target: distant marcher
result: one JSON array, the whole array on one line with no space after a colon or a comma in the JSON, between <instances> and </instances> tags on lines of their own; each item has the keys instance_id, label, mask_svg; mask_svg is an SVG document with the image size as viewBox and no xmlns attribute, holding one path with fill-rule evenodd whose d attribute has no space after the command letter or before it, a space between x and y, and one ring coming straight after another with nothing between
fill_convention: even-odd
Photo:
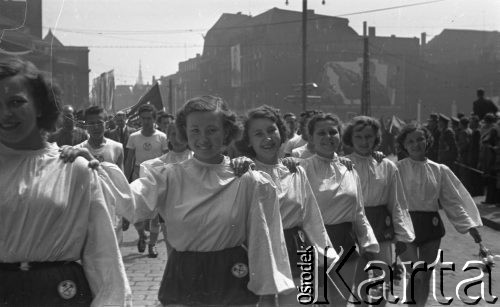
<instances>
[{"instance_id":1,"label":"distant marcher","mask_svg":"<svg viewBox=\"0 0 500 307\"><path fill-rule=\"evenodd\" d=\"M471 136L471 140L469 148L468 159L467 165L474 169L478 168L480 148L480 144L481 134L479 128L480 125L478 116L472 115L470 118L469 126L472 132ZM472 171L470 179L471 181L470 191L469 191L472 196L476 196L483 195L484 191L482 181L482 176L476 171Z\"/></svg>"},{"instance_id":2,"label":"distant marcher","mask_svg":"<svg viewBox=\"0 0 500 307\"><path fill-rule=\"evenodd\" d=\"M439 142L438 147L438 161L439 163L447 165L450 169L456 173L455 161L457 160L458 152L455 136L455 134L452 129L448 127L449 122L450 118L442 114L439 114L438 127L440 134Z\"/></svg>"},{"instance_id":3,"label":"distant marcher","mask_svg":"<svg viewBox=\"0 0 500 307\"><path fill-rule=\"evenodd\" d=\"M428 121L426 128L431 132L434 141L431 146L428 150L428 158L432 160L433 161L437 161L438 159L438 153L439 141L440 133L438 127L438 118L439 120L438 114L434 113L432 113L429 118Z\"/></svg>"},{"instance_id":4,"label":"distant marcher","mask_svg":"<svg viewBox=\"0 0 500 307\"><path fill-rule=\"evenodd\" d=\"M300 147L306 144L306 142L301 135L297 133L299 129L299 123L294 113L286 113L283 118L288 129L287 134L287 141L283 145L283 152L284 156L291 156L292 150L296 148Z\"/></svg>"},{"instance_id":5,"label":"distant marcher","mask_svg":"<svg viewBox=\"0 0 500 307\"><path fill-rule=\"evenodd\" d=\"M484 172L484 177L486 184L486 194L485 203L500 203L500 191L496 186L496 179L498 171L496 168L497 162L497 152L500 139L496 123L496 118L494 114L489 113L484 116L480 144L479 169Z\"/></svg>"},{"instance_id":6,"label":"distant marcher","mask_svg":"<svg viewBox=\"0 0 500 307\"><path fill-rule=\"evenodd\" d=\"M472 131L469 127L469 119L463 116L460 120L460 126L458 130L456 135L458 151L458 162L461 164L458 168L458 176L459 178L467 188L470 193L471 190L471 179L473 176L471 171L467 168L469 160L469 155L472 135Z\"/></svg>"},{"instance_id":7,"label":"distant marcher","mask_svg":"<svg viewBox=\"0 0 500 307\"><path fill-rule=\"evenodd\" d=\"M73 146L78 144L88 139L88 135L86 131L80 128L75 125L75 118L74 111L73 107L69 105L64 105L62 115L62 127L58 129L48 137L48 142L56 142L59 147L66 145Z\"/></svg>"},{"instance_id":8,"label":"distant marcher","mask_svg":"<svg viewBox=\"0 0 500 307\"><path fill-rule=\"evenodd\" d=\"M318 110L309 110L301 114L301 118L300 125L301 135L302 139L306 142L305 144L292 150L291 155L292 157L305 159L310 157L315 154L313 143L309 141L309 136L307 127L309 120L314 116L322 112Z\"/></svg>"},{"instance_id":9,"label":"distant marcher","mask_svg":"<svg viewBox=\"0 0 500 307\"><path fill-rule=\"evenodd\" d=\"M498 110L497 106L490 100L484 97L485 93L484 89L478 89L477 91L477 95L478 99L473 102L473 113L478 116L481 121L487 113L491 113L495 114L499 111Z\"/></svg>"},{"instance_id":10,"label":"distant marcher","mask_svg":"<svg viewBox=\"0 0 500 307\"><path fill-rule=\"evenodd\" d=\"M131 134L129 138L126 146L129 151L125 165L127 178L137 179L139 176L140 164L145 161L159 157L168 151L167 136L162 132L155 129L154 125L156 117L156 109L151 105L142 105L138 111L139 116L142 126L141 130ZM142 221L134 224L139 236L137 247L140 253L145 251L147 235L145 231L148 224L153 235L157 236L160 230L159 214L154 214L151 218L151 222L147 221ZM158 254L156 248L155 242L148 243L148 253L150 258L156 258ZM132 165L130 162L133 158L135 162L132 169L126 169Z\"/></svg>"}]
</instances>

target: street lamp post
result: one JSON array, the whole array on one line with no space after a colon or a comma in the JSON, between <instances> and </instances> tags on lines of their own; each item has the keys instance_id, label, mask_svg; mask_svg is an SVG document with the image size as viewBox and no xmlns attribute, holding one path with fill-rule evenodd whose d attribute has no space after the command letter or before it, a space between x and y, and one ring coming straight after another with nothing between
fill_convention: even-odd
<instances>
[{"instance_id":1,"label":"street lamp post","mask_svg":"<svg viewBox=\"0 0 500 307\"><path fill-rule=\"evenodd\" d=\"M303 112L306 110L307 94L307 0L302 0L302 95L301 99ZM286 0L284 4L288 5L288 0ZM325 0L322 0L322 4L325 5Z\"/></svg>"}]
</instances>

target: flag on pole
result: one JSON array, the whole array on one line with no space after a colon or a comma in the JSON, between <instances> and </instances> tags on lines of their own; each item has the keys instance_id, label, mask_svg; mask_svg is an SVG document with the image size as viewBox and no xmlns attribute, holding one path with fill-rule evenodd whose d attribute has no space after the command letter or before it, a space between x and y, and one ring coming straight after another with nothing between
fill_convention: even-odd
<instances>
[{"instance_id":1,"label":"flag on pole","mask_svg":"<svg viewBox=\"0 0 500 307\"><path fill-rule=\"evenodd\" d=\"M135 105L131 107L127 116L130 119L132 119L138 115L138 111L141 105L150 104L154 106L158 110L163 110L163 104L161 95L158 83L155 83L149 90L146 94L143 95Z\"/></svg>"}]
</instances>

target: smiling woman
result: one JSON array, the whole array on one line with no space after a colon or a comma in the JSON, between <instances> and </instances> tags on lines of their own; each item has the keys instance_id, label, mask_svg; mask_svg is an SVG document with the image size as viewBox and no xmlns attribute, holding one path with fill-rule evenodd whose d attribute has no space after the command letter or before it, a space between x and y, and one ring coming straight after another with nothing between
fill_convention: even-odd
<instances>
[{"instance_id":1,"label":"smiling woman","mask_svg":"<svg viewBox=\"0 0 500 307\"><path fill-rule=\"evenodd\" d=\"M95 172L90 170L82 159L78 159L72 164L64 164L59 157L58 147L45 141L45 133L53 128L59 113L59 92L37 68L29 62L14 58L0 61L0 175L0 304L8 306L82 306L127 305L131 300L130 290L105 201L107 194L103 194L103 182Z\"/></svg>"},{"instance_id":2,"label":"smiling woman","mask_svg":"<svg viewBox=\"0 0 500 307\"><path fill-rule=\"evenodd\" d=\"M291 291L294 287L287 255L283 245L284 240L277 193L273 183L259 172L250 170L240 178L234 174L228 157L223 155L223 147L231 143L240 134L240 126L235 115L221 98L212 96L200 96L187 101L177 114L176 121L180 139L187 142L195 157L173 164L141 164L141 173L145 175L131 183L138 209L138 220L146 218L156 210L165 221L169 243L173 246L159 290L159 301L165 305L213 306L256 305L260 296L264 297L261 301L273 300L275 294Z\"/></svg>"}]
</instances>

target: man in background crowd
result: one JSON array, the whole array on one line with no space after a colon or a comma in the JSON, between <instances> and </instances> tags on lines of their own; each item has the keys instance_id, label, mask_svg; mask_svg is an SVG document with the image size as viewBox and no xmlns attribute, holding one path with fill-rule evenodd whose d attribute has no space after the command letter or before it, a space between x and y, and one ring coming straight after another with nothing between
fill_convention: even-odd
<instances>
[{"instance_id":1,"label":"man in background crowd","mask_svg":"<svg viewBox=\"0 0 500 307\"><path fill-rule=\"evenodd\" d=\"M427 123L427 128L431 133L433 137L433 142L431 146L428 151L428 158L433 161L437 162L438 160L438 155L439 141L440 133L438 127L438 114L434 113L431 113Z\"/></svg>"},{"instance_id":2,"label":"man in background crowd","mask_svg":"<svg viewBox=\"0 0 500 307\"><path fill-rule=\"evenodd\" d=\"M287 140L283 147L283 155L287 156L291 156L292 150L296 148L300 147L306 144L306 142L298 132L298 123L295 114L291 113L286 113L284 116L285 123L287 127L288 131Z\"/></svg>"},{"instance_id":3,"label":"man in background crowd","mask_svg":"<svg viewBox=\"0 0 500 307\"><path fill-rule=\"evenodd\" d=\"M62 115L62 126L49 136L48 142L56 142L59 147L66 145L73 146L78 144L88 139L88 135L86 131L80 128L75 126L75 120L74 111L73 107L69 105L64 105Z\"/></svg>"},{"instance_id":4,"label":"man in background crowd","mask_svg":"<svg viewBox=\"0 0 500 307\"><path fill-rule=\"evenodd\" d=\"M476 93L477 93L477 95L478 99L473 102L473 113L478 116L481 121L487 113L491 113L495 114L499 111L498 110L497 106L490 100L485 98L485 93L484 89L478 89Z\"/></svg>"},{"instance_id":5,"label":"man in background crowd","mask_svg":"<svg viewBox=\"0 0 500 307\"><path fill-rule=\"evenodd\" d=\"M105 132L105 126L107 118L106 113L102 107L96 106L92 106L86 110L84 115L85 119L85 126L90 136L88 140L87 140L75 146L87 149L95 158L101 162L105 161L116 165L123 171L124 154L122 144L107 138L104 136ZM118 241L121 242L122 238L122 218L119 216L112 216L113 224L115 227L115 231Z\"/></svg>"},{"instance_id":6,"label":"man in background crowd","mask_svg":"<svg viewBox=\"0 0 500 307\"><path fill-rule=\"evenodd\" d=\"M170 114L163 111L159 111L161 112L158 112L157 121L157 126L160 131L166 134L167 132L167 128L170 124L174 122L174 116Z\"/></svg>"},{"instance_id":7,"label":"man in background crowd","mask_svg":"<svg viewBox=\"0 0 500 307\"><path fill-rule=\"evenodd\" d=\"M446 165L457 175L456 169L455 162L458 156L458 150L455 137L455 134L452 129L448 127L450 118L442 114L439 114L438 129L440 134L438 148L438 162Z\"/></svg>"},{"instance_id":8,"label":"man in background crowd","mask_svg":"<svg viewBox=\"0 0 500 307\"><path fill-rule=\"evenodd\" d=\"M156 109L151 105L142 105L138 111L139 117L142 127L139 131L132 133L129 138L126 147L128 150L126 165L126 176L132 181L139 177L139 168L141 163L161 156L168 151L168 144L166 135L162 132L157 130L154 126L156 118ZM146 223L150 224L150 232L156 236L160 230L159 218L157 214L151 221L141 222L134 224L139 236L139 240L137 246L140 253L144 252L146 247ZM149 257L156 258L158 254L154 244L149 244L148 249ZM134 164L130 161L134 159Z\"/></svg>"}]
</instances>

